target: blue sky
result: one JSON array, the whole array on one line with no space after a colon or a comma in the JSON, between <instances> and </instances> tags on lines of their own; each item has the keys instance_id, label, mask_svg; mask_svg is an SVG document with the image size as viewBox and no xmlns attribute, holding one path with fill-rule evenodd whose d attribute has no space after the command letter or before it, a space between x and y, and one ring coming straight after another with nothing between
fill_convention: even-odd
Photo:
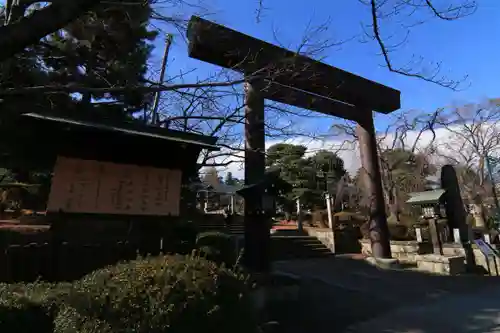
<instances>
[{"instance_id":1,"label":"blue sky","mask_svg":"<svg viewBox=\"0 0 500 333\"><path fill-rule=\"evenodd\" d=\"M323 54L327 63L400 90L402 94L402 111L414 109L430 112L439 107L462 102L473 102L490 97L500 97L497 81L500 77L500 2L496 0L478 0L478 11L473 15L457 21L447 22L432 20L413 28L407 42L391 55L396 63L404 65L415 55L423 57L426 62L437 61L442 62L442 74L456 79L468 74L468 86L465 90L456 92L416 79L405 77L391 73L383 66L378 47L373 41L362 42L362 24L369 22L370 9L356 0L312 0L308 1L264 0L264 6L268 8L263 13L260 22L256 21L257 0L212 0L203 6L212 13L209 18L232 28L261 39L275 43L274 32L278 37L280 42L293 48L300 42L309 24L316 25L329 21L329 29L319 37L341 40L351 39L339 47L333 48ZM181 71L197 69L190 74L192 78L205 76L210 73L217 72L218 68L187 57L186 45L181 35L177 32L169 58L168 75L175 76ZM406 30L399 29L396 22L382 22L385 36L394 35L393 39L397 44L403 37ZM163 42L159 38L153 58L158 62L163 49ZM380 130L387 122L387 117L376 116L376 125ZM196 9L186 8L182 9L182 14L188 16ZM325 127L317 120L310 120L310 126ZM442 0L435 3L449 3L456 0ZM407 22L413 22L401 16Z\"/></svg>"}]
</instances>

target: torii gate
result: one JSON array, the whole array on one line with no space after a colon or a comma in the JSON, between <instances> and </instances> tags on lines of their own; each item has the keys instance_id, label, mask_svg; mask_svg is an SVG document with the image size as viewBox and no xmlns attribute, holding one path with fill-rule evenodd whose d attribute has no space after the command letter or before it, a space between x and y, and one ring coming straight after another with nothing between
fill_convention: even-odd
<instances>
[{"instance_id":1,"label":"torii gate","mask_svg":"<svg viewBox=\"0 0 500 333\"><path fill-rule=\"evenodd\" d=\"M210 63L241 72L245 75L245 185L258 183L265 175L265 153L264 98L275 101L358 122L357 133L359 138L361 159L366 193L370 200L370 236L373 256L381 258L390 258L391 254L384 199L381 180L372 110L386 114L390 113L400 108L400 92L396 90L260 40L192 15L188 26L189 56ZM262 212L262 203L259 197L245 201L245 252L248 266L258 271L266 271L269 266L269 227L256 212Z\"/></svg>"}]
</instances>

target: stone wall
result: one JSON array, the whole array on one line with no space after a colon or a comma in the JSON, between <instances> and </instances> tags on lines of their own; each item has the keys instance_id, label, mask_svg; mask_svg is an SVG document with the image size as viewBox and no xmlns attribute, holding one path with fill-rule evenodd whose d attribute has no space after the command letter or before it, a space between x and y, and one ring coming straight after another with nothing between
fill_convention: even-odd
<instances>
[{"instance_id":1,"label":"stone wall","mask_svg":"<svg viewBox=\"0 0 500 333\"><path fill-rule=\"evenodd\" d=\"M335 242L334 235L333 231L329 229L315 228L304 228L304 231L310 236L316 237L319 241L334 253L335 253Z\"/></svg>"},{"instance_id":2,"label":"stone wall","mask_svg":"<svg viewBox=\"0 0 500 333\"><path fill-rule=\"evenodd\" d=\"M476 245L472 245L473 255L474 253L475 264L483 268L492 275L500 276L500 260L498 257L494 258L489 258L489 260L484 256L480 250ZM461 245L457 244L445 244L443 247L443 251L444 255L450 256L457 255L465 256L465 250Z\"/></svg>"},{"instance_id":3,"label":"stone wall","mask_svg":"<svg viewBox=\"0 0 500 333\"><path fill-rule=\"evenodd\" d=\"M416 263L419 254L432 253L432 246L427 243L419 244L415 241L391 241L391 249L393 257L399 259L400 261ZM491 258L488 262L477 246L473 245L472 247L476 265L481 267L492 275L496 275L500 276L500 258L495 259ZM328 248L333 252L339 251L335 247L334 233L330 229L310 228L304 228L308 235L315 237ZM465 256L465 251L461 245L448 243L443 245L443 251L445 256ZM369 255L371 254L371 245L369 240L365 239L361 239L359 242L361 246L361 253Z\"/></svg>"},{"instance_id":4,"label":"stone wall","mask_svg":"<svg viewBox=\"0 0 500 333\"><path fill-rule=\"evenodd\" d=\"M408 262L415 262L419 254L430 253L432 252L432 247L428 244L424 243L419 245L416 241L391 241L391 249L393 257ZM477 246L473 245L472 248L476 265L481 267L492 275L500 275L500 262L499 258L492 258L488 261ZM455 256L465 256L465 250L461 245L448 243L443 245L443 254L450 257ZM368 254L371 252L369 240L362 239L361 241L363 252Z\"/></svg>"},{"instance_id":5,"label":"stone wall","mask_svg":"<svg viewBox=\"0 0 500 333\"><path fill-rule=\"evenodd\" d=\"M465 265L465 258L462 256L447 256L431 254L426 254L424 255L419 255L419 259L417 261L417 268L422 271L431 272L436 274L451 275L457 275L462 274L466 272Z\"/></svg>"},{"instance_id":6,"label":"stone wall","mask_svg":"<svg viewBox=\"0 0 500 333\"><path fill-rule=\"evenodd\" d=\"M415 241L391 241L391 252L393 257L402 261L409 262L416 262L417 257L418 255L426 252L424 248ZM371 246L370 241L366 239L360 240L362 251L363 254L371 255Z\"/></svg>"},{"instance_id":7,"label":"stone wall","mask_svg":"<svg viewBox=\"0 0 500 333\"><path fill-rule=\"evenodd\" d=\"M347 228L343 230L334 232L327 228L308 228L304 228L306 233L310 236L316 237L322 243L333 252L338 254L347 253L361 253L361 246L358 240L361 236L357 229L351 229Z\"/></svg>"}]
</instances>

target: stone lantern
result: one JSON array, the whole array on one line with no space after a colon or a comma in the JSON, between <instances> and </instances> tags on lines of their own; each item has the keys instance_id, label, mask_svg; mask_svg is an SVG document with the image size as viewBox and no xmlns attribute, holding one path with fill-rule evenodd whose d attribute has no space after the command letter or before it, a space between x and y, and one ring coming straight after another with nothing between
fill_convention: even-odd
<instances>
[{"instance_id":1,"label":"stone lantern","mask_svg":"<svg viewBox=\"0 0 500 333\"><path fill-rule=\"evenodd\" d=\"M413 206L421 209L421 219L428 223L430 236L433 247L434 254L443 255L442 244L444 238L437 222L441 219L445 217L445 212L442 205L445 192L443 189L411 193L410 198L407 202ZM418 243L422 242L421 231L417 226L416 228L417 238Z\"/></svg>"},{"instance_id":2,"label":"stone lantern","mask_svg":"<svg viewBox=\"0 0 500 333\"><path fill-rule=\"evenodd\" d=\"M276 203L278 195L282 192L288 190L289 184L283 181L276 172L268 172L259 182L248 185L237 191L236 193L243 197L245 201L245 215L252 218L251 223L245 222L245 232L243 261L247 267L256 271L266 271L269 269L270 255L270 237L271 219L276 213Z\"/></svg>"}]
</instances>

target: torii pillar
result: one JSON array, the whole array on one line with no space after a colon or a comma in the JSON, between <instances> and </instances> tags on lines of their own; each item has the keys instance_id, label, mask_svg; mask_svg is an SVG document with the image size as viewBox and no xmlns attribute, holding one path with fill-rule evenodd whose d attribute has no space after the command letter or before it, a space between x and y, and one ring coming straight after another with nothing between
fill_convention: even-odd
<instances>
[{"instance_id":1,"label":"torii pillar","mask_svg":"<svg viewBox=\"0 0 500 333\"><path fill-rule=\"evenodd\" d=\"M371 243L372 255L376 258L391 258L390 238L389 234L382 183L379 160L377 149L377 142L373 119L372 110L360 110L359 114L360 118L357 122L356 131L360 148L360 152L362 173L361 174L367 200L369 211L369 236Z\"/></svg>"},{"instance_id":2,"label":"torii pillar","mask_svg":"<svg viewBox=\"0 0 500 333\"><path fill-rule=\"evenodd\" d=\"M260 182L265 173L264 99L275 101L357 122L359 125L357 129L365 178L365 185L370 205L370 236L372 243L372 252L375 257L386 258L391 256L384 202L373 119L371 110L386 114L390 113L400 108L400 91L358 76L340 69L268 43L224 26L194 16L190 20L187 35L189 42L189 57L207 62L242 73L249 79L250 75L257 76L265 83L245 82L245 115L246 119L245 132L245 184L250 185ZM245 202L245 262L248 268L258 271L268 270L270 257L270 244L269 225L262 213L262 198L247 198Z\"/></svg>"},{"instance_id":3,"label":"torii pillar","mask_svg":"<svg viewBox=\"0 0 500 333\"><path fill-rule=\"evenodd\" d=\"M265 129L264 98L261 93L258 82L254 81L247 81L244 86L245 96L245 185L250 185L255 184L262 180L265 174ZM245 243L245 251L243 256L243 260L246 266L256 272L265 272L269 270L270 262L270 236L269 225L267 219L263 214L262 197L251 196L245 199L244 213Z\"/></svg>"}]
</instances>

